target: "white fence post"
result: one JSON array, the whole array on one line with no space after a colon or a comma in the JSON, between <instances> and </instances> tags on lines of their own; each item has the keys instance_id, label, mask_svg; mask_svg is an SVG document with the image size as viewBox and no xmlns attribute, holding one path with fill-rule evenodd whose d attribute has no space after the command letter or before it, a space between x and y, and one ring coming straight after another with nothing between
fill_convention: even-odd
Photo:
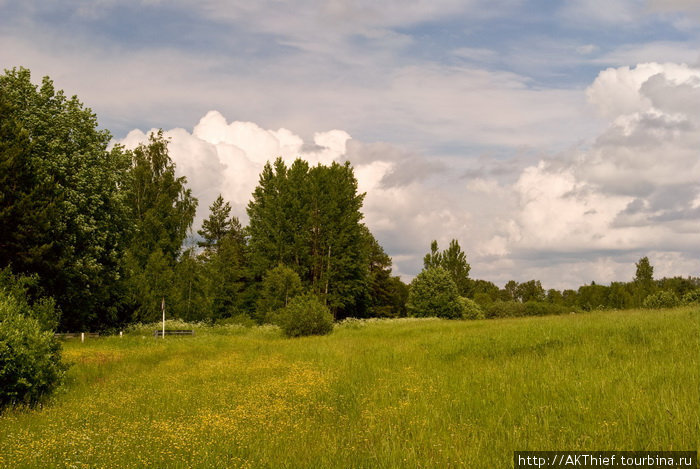
<instances>
[{"instance_id":1,"label":"white fence post","mask_svg":"<svg viewBox=\"0 0 700 469\"><path fill-rule=\"evenodd\" d=\"M81 342L84 342L85 337L85 333L83 332L81 332Z\"/></svg>"}]
</instances>

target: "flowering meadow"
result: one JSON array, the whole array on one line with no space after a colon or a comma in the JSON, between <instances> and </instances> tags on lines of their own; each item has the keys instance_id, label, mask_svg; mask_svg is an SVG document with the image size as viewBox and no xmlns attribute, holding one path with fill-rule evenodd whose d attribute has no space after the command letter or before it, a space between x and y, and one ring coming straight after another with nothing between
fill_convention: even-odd
<instances>
[{"instance_id":1,"label":"flowering meadow","mask_svg":"<svg viewBox=\"0 0 700 469\"><path fill-rule=\"evenodd\" d=\"M10 408L0 415L0 468L218 468L479 468L512 467L513 450L685 450L698 448L699 421L700 313L696 307L669 310L601 312L550 317L467 321L427 319L351 320L340 323L329 336L285 339L276 327L208 326L201 324L169 324L168 328L194 328L195 336L153 338L154 325L135 326L120 336L64 341L64 359L72 364L64 388L38 408Z\"/></svg>"}]
</instances>

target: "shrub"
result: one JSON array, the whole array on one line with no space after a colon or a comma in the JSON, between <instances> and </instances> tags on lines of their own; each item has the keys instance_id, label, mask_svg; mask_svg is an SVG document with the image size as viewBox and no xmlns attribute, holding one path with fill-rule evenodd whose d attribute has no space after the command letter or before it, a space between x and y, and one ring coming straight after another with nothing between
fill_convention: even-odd
<instances>
[{"instance_id":1,"label":"shrub","mask_svg":"<svg viewBox=\"0 0 700 469\"><path fill-rule=\"evenodd\" d=\"M56 330L60 319L60 310L56 307L54 298L40 296L40 290L38 286L38 275L29 276L13 274L9 267L0 270L0 294L10 297L14 300L18 313L37 320L43 330Z\"/></svg>"},{"instance_id":2,"label":"shrub","mask_svg":"<svg viewBox=\"0 0 700 469\"><path fill-rule=\"evenodd\" d=\"M648 295L643 302L643 307L650 309L671 308L679 305L680 301L675 293L671 291L666 290Z\"/></svg>"},{"instance_id":3,"label":"shrub","mask_svg":"<svg viewBox=\"0 0 700 469\"><path fill-rule=\"evenodd\" d=\"M44 330L37 319L22 314L23 305L15 298L3 292L0 295L0 407L16 404L35 404L44 396L49 394L62 383L66 367L61 361L61 347L52 332Z\"/></svg>"},{"instance_id":4,"label":"shrub","mask_svg":"<svg viewBox=\"0 0 700 469\"><path fill-rule=\"evenodd\" d=\"M485 314L487 318L517 317L525 316L525 306L523 303L512 301L497 301L485 307Z\"/></svg>"},{"instance_id":5,"label":"shrub","mask_svg":"<svg viewBox=\"0 0 700 469\"><path fill-rule=\"evenodd\" d=\"M682 300L683 304L693 304L700 303L700 289L696 289L688 292L684 294Z\"/></svg>"},{"instance_id":6,"label":"shrub","mask_svg":"<svg viewBox=\"0 0 700 469\"><path fill-rule=\"evenodd\" d=\"M527 316L535 316L554 315L563 314L571 312L571 308L563 305L555 304L544 302L539 302L531 301L524 304L525 308L524 314Z\"/></svg>"},{"instance_id":7,"label":"shrub","mask_svg":"<svg viewBox=\"0 0 700 469\"><path fill-rule=\"evenodd\" d=\"M482 319L485 317L483 311L479 305L474 301L468 298L464 297L459 297L458 301L462 309L462 317L465 319L475 320L476 319Z\"/></svg>"},{"instance_id":8,"label":"shrub","mask_svg":"<svg viewBox=\"0 0 700 469\"><path fill-rule=\"evenodd\" d=\"M436 316L441 318L456 319L463 317L457 287L449 273L443 269L438 267L424 270L411 282L407 305L408 313L413 316L424 317Z\"/></svg>"},{"instance_id":9,"label":"shrub","mask_svg":"<svg viewBox=\"0 0 700 469\"><path fill-rule=\"evenodd\" d=\"M281 310L278 316L277 321L283 332L288 337L293 337L313 335L322 335L329 334L333 328L333 317L328 308L315 295L309 294L305 294L294 297L290 300L288 306Z\"/></svg>"}]
</instances>

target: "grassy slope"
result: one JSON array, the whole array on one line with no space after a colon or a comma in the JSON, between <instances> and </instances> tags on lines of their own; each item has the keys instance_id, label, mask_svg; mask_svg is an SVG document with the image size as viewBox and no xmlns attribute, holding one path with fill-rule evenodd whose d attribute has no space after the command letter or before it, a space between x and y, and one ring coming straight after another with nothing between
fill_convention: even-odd
<instances>
[{"instance_id":1,"label":"grassy slope","mask_svg":"<svg viewBox=\"0 0 700 469\"><path fill-rule=\"evenodd\" d=\"M201 330L195 338L165 338L134 336L65 343L65 356L74 363L66 390L41 410L7 412L0 417L0 467L317 467L321 468L376 467L511 467L512 450L603 450L684 450L698 448L700 365L699 311L686 308L669 311L627 311L539 318L461 322L426 320L380 322L339 328L330 336L290 340L267 328L229 334Z\"/></svg>"}]
</instances>

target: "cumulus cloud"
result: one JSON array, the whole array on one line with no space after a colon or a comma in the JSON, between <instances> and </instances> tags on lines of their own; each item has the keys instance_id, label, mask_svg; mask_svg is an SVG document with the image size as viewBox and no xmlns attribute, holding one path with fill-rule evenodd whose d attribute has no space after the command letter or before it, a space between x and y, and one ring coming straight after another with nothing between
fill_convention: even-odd
<instances>
[{"instance_id":1,"label":"cumulus cloud","mask_svg":"<svg viewBox=\"0 0 700 469\"><path fill-rule=\"evenodd\" d=\"M471 262L473 275L503 284L508 280L541 279L547 287L568 288L593 280L599 282L632 279L636 259L649 254L658 275L697 275L700 266L697 234L700 230L700 100L700 70L685 65L649 63L602 71L586 91L589 102L608 120L609 126L586 146L548 155L499 159L485 155L480 158L435 158L392 143L358 141L342 130L316 132L307 140L288 129L267 130L252 122L229 121L218 111L209 111L191 131L177 128L165 132L171 140L171 155L200 201L198 222L206 215L209 205L220 192L233 204L235 213L245 222L245 209L264 163L280 155L288 164L299 156L312 164L349 161L354 165L360 191L367 193L363 209L367 224L394 259L394 271L408 280L421 269L421 260L433 238L445 247L453 237L459 239ZM135 129L121 142L130 147L146 139L146 133Z\"/></svg>"},{"instance_id":2,"label":"cumulus cloud","mask_svg":"<svg viewBox=\"0 0 700 469\"><path fill-rule=\"evenodd\" d=\"M266 130L251 122L236 121L229 123L219 111L210 111L201 119L192 132L179 128L166 131L165 135L170 141L169 149L171 157L176 164L178 175L186 176L195 196L199 198L199 207L195 223L197 227L207 215L209 206L219 194L232 203L236 215L246 221L245 209L265 162L281 157L289 164L299 156L313 164L326 164L339 160L346 152L346 144L350 137L346 132L338 130L315 133L311 146L305 143L302 138L287 129ZM147 131L133 130L119 142L129 149L147 140Z\"/></svg>"},{"instance_id":3,"label":"cumulus cloud","mask_svg":"<svg viewBox=\"0 0 700 469\"><path fill-rule=\"evenodd\" d=\"M683 65L648 63L632 68L626 67L604 70L587 90L589 101L611 120L609 128L596 139L590 147L553 162L543 161L524 170L514 188L518 197L517 234L508 241L516 255L537 255L551 260L554 270L561 271L568 257L576 258L579 266L588 265L598 274L597 281L612 281L621 272L624 253L647 253L664 264L657 271L660 275L697 274L699 268L697 234L700 230L700 214L696 203L700 186L700 70Z\"/></svg>"}]
</instances>

